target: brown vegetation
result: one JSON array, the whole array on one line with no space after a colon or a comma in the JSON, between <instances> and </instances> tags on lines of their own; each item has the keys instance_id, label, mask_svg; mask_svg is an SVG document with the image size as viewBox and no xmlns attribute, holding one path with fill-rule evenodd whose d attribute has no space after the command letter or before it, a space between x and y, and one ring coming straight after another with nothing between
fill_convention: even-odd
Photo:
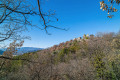
<instances>
[{"instance_id":1,"label":"brown vegetation","mask_svg":"<svg viewBox=\"0 0 120 80\"><path fill-rule=\"evenodd\" d=\"M96 35L98 36L92 36L94 35L88 36L84 35L84 38L77 38L73 40L65 42L66 43L60 43L60 45L56 45L50 48L43 50L31 53L24 54L19 56L11 57L15 60L9 60L4 64L1 63L2 69L1 67L0 74L1 74L0 79L7 80L52 80L98 80L119 80L120 78L119 73L120 75L120 69L119 65L120 61L119 56L120 58L119 43L120 35L119 33L115 34L111 33L107 33L103 34L104 33L100 33ZM24 59L28 60L30 61L21 60ZM3 61L1 58L1 62Z\"/></svg>"}]
</instances>

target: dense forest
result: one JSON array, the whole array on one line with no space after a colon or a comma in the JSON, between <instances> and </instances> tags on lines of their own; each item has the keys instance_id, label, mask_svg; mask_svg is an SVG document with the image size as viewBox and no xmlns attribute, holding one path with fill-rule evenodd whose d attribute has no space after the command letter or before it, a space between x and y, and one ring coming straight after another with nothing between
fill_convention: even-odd
<instances>
[{"instance_id":1,"label":"dense forest","mask_svg":"<svg viewBox=\"0 0 120 80\"><path fill-rule=\"evenodd\" d=\"M59 44L49 48L35 52L23 54L24 55L14 56L13 55L12 59L0 59L0 80L120 80L120 35L119 31L118 33L114 33L110 32L112 33L99 33L94 36L95 35L85 35L82 37L76 38L72 40L62 43Z\"/></svg>"}]
</instances>

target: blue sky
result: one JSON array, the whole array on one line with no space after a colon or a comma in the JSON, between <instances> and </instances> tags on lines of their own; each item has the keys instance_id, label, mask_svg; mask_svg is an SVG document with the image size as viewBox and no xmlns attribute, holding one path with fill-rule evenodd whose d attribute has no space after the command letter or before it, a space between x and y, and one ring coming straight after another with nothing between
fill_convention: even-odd
<instances>
[{"instance_id":1,"label":"blue sky","mask_svg":"<svg viewBox=\"0 0 120 80\"><path fill-rule=\"evenodd\" d=\"M120 15L119 11L115 13L114 17L111 19L110 20L107 16L107 12L102 12L104 11L100 10L99 2L101 1L97 0L48 0L44 2L43 2L42 6L44 10L49 9L51 9L56 11L56 16L58 17L59 21L54 23L54 25L63 28L69 28L69 30L67 31L58 30L51 28L48 29L48 31L53 35L48 35L44 32L46 31L42 31L36 28L29 30L29 32L25 32L24 34L31 37L31 40L25 40L24 47L34 47L45 48L50 47L54 45L58 44L62 42L68 41L74 38L76 38L84 35L85 34L96 34L98 32L117 32L120 28ZM34 17L33 19L34 21L37 20L37 17ZM36 23L39 24L39 23L40 22Z\"/></svg>"}]
</instances>

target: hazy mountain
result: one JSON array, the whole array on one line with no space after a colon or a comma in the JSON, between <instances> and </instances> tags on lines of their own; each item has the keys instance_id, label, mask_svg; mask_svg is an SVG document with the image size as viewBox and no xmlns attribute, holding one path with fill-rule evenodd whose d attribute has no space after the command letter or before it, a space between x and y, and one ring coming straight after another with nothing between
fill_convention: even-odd
<instances>
[{"instance_id":1,"label":"hazy mountain","mask_svg":"<svg viewBox=\"0 0 120 80\"><path fill-rule=\"evenodd\" d=\"M0 50L0 55L2 55L4 51Z\"/></svg>"},{"instance_id":2,"label":"hazy mountain","mask_svg":"<svg viewBox=\"0 0 120 80\"><path fill-rule=\"evenodd\" d=\"M44 49L43 48L39 48L31 47L23 47L19 49L18 50L18 54L21 54L30 52L34 52L40 50Z\"/></svg>"},{"instance_id":3,"label":"hazy mountain","mask_svg":"<svg viewBox=\"0 0 120 80\"><path fill-rule=\"evenodd\" d=\"M31 47L23 47L19 49L18 50L17 54L14 55L18 55L26 53L33 52L40 50L44 49L43 48L39 48ZM0 50L0 54L2 54L6 49L5 47L5 49L1 48Z\"/></svg>"}]
</instances>

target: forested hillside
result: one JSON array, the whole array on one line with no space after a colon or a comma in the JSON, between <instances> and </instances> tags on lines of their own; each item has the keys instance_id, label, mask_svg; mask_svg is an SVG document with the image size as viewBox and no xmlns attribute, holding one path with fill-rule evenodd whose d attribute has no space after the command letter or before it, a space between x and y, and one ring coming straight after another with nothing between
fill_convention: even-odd
<instances>
[{"instance_id":1,"label":"forested hillside","mask_svg":"<svg viewBox=\"0 0 120 80\"><path fill-rule=\"evenodd\" d=\"M120 26L120 15L119 17L120 12L119 10L120 0L0 0L0 80L120 80L120 32L115 32L120 29L119 24ZM96 33L99 31L104 32L108 31L111 33ZM32 48L34 47L41 47L39 48ZM93 33L95 35L89 35ZM61 42L65 40L67 42ZM83 33L88 33L87 35ZM78 37L80 35L84 36ZM77 36L78 38L74 38Z\"/></svg>"},{"instance_id":2,"label":"forested hillside","mask_svg":"<svg viewBox=\"0 0 120 80\"><path fill-rule=\"evenodd\" d=\"M61 43L50 48L43 50L31 53L27 53L22 55L13 57L13 60L6 59L8 60L1 59L0 63L2 64L3 62L7 63L0 68L0 80L120 80L120 65L119 67L120 61L120 34L118 33L100 33L95 36L93 35L87 36L89 35L85 35L82 37L73 39L64 43Z\"/></svg>"}]
</instances>

